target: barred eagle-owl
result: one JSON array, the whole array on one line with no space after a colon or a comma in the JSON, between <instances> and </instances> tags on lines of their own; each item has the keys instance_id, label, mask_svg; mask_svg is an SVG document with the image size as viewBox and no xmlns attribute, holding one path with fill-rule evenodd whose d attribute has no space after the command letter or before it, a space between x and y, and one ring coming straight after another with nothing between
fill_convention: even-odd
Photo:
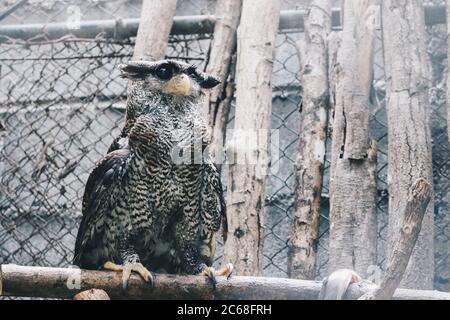
<instances>
[{"instance_id":1,"label":"barred eagle-owl","mask_svg":"<svg viewBox=\"0 0 450 320\"><path fill-rule=\"evenodd\" d=\"M219 83L216 79L187 64L171 60L154 62L138 61L120 65L122 77L129 79L126 123L120 136L114 140L107 155L99 161L89 177L83 198L83 216L76 240L74 263L82 268L93 269L104 268L123 272L123 285L125 290L131 272L138 272L146 281L153 282L153 277L150 271L191 274L203 274L215 281L215 275L229 275L233 269L231 263L217 273L211 266L215 251L215 237L225 213L225 206L219 173L207 152L209 141L209 130L203 119L201 104L202 90L212 88Z\"/></svg>"}]
</instances>

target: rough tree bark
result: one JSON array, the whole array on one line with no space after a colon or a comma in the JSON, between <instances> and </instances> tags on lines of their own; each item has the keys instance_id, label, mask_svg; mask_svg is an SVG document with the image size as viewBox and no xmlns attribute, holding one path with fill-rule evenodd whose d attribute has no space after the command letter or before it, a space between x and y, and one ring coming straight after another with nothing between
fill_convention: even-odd
<instances>
[{"instance_id":1,"label":"rough tree bark","mask_svg":"<svg viewBox=\"0 0 450 320\"><path fill-rule=\"evenodd\" d=\"M450 59L448 59L447 74L447 121L448 137L449 142L450 140ZM446 3L447 24L447 29L448 39L450 39L450 0L447 0ZM448 41L448 57L450 57L450 41Z\"/></svg>"},{"instance_id":2,"label":"rough tree bark","mask_svg":"<svg viewBox=\"0 0 450 320\"><path fill-rule=\"evenodd\" d=\"M332 31L329 36L328 41L328 63L329 67L328 69L329 91L329 99L328 122L328 130L327 135L332 136L333 127L334 121L334 114L336 103L336 91L338 72L338 54L341 46L342 40L342 31Z\"/></svg>"},{"instance_id":3,"label":"rough tree bark","mask_svg":"<svg viewBox=\"0 0 450 320\"><path fill-rule=\"evenodd\" d=\"M389 237L388 241L389 255L402 224L404 210L408 197L409 188L417 178L423 178L432 183L433 179L432 171L431 136L428 90L430 83L430 73L425 41L425 29L423 3L418 0L399 1L387 0L382 2L383 37L385 63L388 123L388 154L389 222ZM405 287L427 289L433 287L434 267L433 232L433 215L434 209L432 198L424 218L420 234L401 284Z\"/></svg>"},{"instance_id":4,"label":"rough tree bark","mask_svg":"<svg viewBox=\"0 0 450 320\"><path fill-rule=\"evenodd\" d=\"M280 0L247 0L243 2L241 20L237 35L236 104L235 127L232 140L228 150L232 159L229 168L227 197L228 234L224 249L224 261L231 261L235 266L238 275L262 275L263 220L264 216L266 176L268 172L269 154L269 143L271 122L272 92L271 82L273 67L273 56L279 21L280 9Z\"/></svg>"},{"instance_id":5,"label":"rough tree bark","mask_svg":"<svg viewBox=\"0 0 450 320\"><path fill-rule=\"evenodd\" d=\"M376 159L377 147L375 142L369 140L369 97L372 78L374 31L372 20L375 18L374 1L370 0L352 1L346 0L343 6L343 21L342 42L338 53L336 69L335 106L332 142L332 155L330 189L330 229L329 272L344 268L352 269L363 276L367 276L368 267L376 263Z\"/></svg>"},{"instance_id":6,"label":"rough tree bark","mask_svg":"<svg viewBox=\"0 0 450 320\"><path fill-rule=\"evenodd\" d=\"M296 182L295 189L295 204L293 222L289 243L288 262L288 273L290 277L302 279L314 279L315 275L318 227L325 155L328 119L327 115L329 103L328 70L327 39L331 30L331 2L327 0L310 0L305 15L305 28L304 39L297 42L299 56L302 92L302 104L300 108L300 130L299 147L295 167Z\"/></svg>"},{"instance_id":7,"label":"rough tree bark","mask_svg":"<svg viewBox=\"0 0 450 320\"><path fill-rule=\"evenodd\" d=\"M338 54L341 46L342 40L342 31L332 31L328 38L328 62L329 70L328 68L329 90L329 118L328 120L329 126L332 130L332 126L334 118L334 112L336 101L336 93L337 75L338 67L337 69L338 59Z\"/></svg>"},{"instance_id":8,"label":"rough tree bark","mask_svg":"<svg viewBox=\"0 0 450 320\"><path fill-rule=\"evenodd\" d=\"M290 300L317 300L321 287L321 282L294 279L232 276L228 281L225 277L218 277L216 287L212 287L211 282L203 276L189 276L156 274L154 289L138 275L132 274L129 283L128 292L124 294L120 273L109 271L94 271L58 268L35 267L12 265L0 265L0 296L38 297L71 299L75 294L95 287L105 291L113 299L166 299L177 300L208 299L235 300L239 299ZM450 293L433 291L404 290L400 289L394 294L394 299L406 300L419 299L443 299L450 300ZM377 287L373 284L360 283L349 286L345 299L356 299L365 293L373 291Z\"/></svg>"},{"instance_id":9,"label":"rough tree bark","mask_svg":"<svg viewBox=\"0 0 450 320\"><path fill-rule=\"evenodd\" d=\"M223 145L225 137L225 132L232 98L234 94L234 87L232 75L234 74L235 63L233 63L233 57L236 52L236 31L240 20L242 0L223 0L217 2L215 12L215 20L214 35L210 51L206 72L215 76L220 80L220 84L213 89L205 92L204 109L204 114L208 116L209 125L212 129L211 148L212 152L217 163L222 163L223 149Z\"/></svg>"},{"instance_id":10,"label":"rough tree bark","mask_svg":"<svg viewBox=\"0 0 450 320\"><path fill-rule=\"evenodd\" d=\"M396 289L400 283L408 264L411 255L418 238L420 232L423 219L432 194L431 185L424 179L418 179L411 188L407 203L403 215L404 217L401 228L399 231L399 235L393 248L391 255L388 260L387 268L383 279L378 288L373 293L367 294L358 299L365 300L387 300L392 298Z\"/></svg>"},{"instance_id":11,"label":"rough tree bark","mask_svg":"<svg viewBox=\"0 0 450 320\"><path fill-rule=\"evenodd\" d=\"M159 60L164 58L165 56L170 31L173 23L173 19L175 15L177 0L143 0L142 6L141 17L136 40L133 57L133 60Z\"/></svg>"}]
</instances>

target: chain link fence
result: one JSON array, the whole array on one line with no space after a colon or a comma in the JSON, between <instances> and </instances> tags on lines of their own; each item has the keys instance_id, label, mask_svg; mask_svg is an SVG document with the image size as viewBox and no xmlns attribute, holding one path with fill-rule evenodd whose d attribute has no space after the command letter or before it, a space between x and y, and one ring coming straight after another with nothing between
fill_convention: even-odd
<instances>
[{"instance_id":1,"label":"chain link fence","mask_svg":"<svg viewBox=\"0 0 450 320\"><path fill-rule=\"evenodd\" d=\"M86 180L96 161L104 155L112 140L119 132L124 121L126 82L120 78L116 65L131 58L135 38L107 37L101 34L94 38L78 38L68 34L57 40L47 38L45 30L26 42L16 38L1 39L0 56L0 263L15 263L28 265L67 266L71 263L75 239L81 215L81 200ZM280 147L277 173L268 177L267 212L265 227L264 271L266 276L286 276L287 246L293 204L294 162L298 139L300 91L296 42L301 36L300 30L281 30L277 40L274 76L272 129L279 129ZM450 291L450 219L449 210L450 152L446 126L446 108L447 40L446 25L427 26L428 46L433 73L433 85L430 91L430 107L432 111L434 185L435 189L435 289ZM76 23L79 16L84 21L91 20L136 18L140 16L141 0L136 0L28 0L1 21L0 26L36 23L67 22ZM371 101L371 135L379 142L378 163L378 264L383 267L387 230L387 134L385 102L385 89L381 31L377 30L374 77ZM167 56L204 67L212 35L208 34L171 35ZM328 225L328 183L330 154L327 155L320 226L318 278L327 275ZM178 0L177 15L208 15L214 13L214 0ZM301 8L301 0L285 0L282 7L283 11ZM0 5L0 12L22 1L9 0ZM229 121L229 128L233 127L233 109ZM221 260L219 247L217 261Z\"/></svg>"}]
</instances>

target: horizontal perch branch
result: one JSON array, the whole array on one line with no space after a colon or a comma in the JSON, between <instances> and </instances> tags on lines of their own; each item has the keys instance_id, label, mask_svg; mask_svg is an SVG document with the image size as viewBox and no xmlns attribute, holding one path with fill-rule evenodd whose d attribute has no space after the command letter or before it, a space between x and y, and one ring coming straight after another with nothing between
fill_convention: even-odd
<instances>
[{"instance_id":1,"label":"horizontal perch branch","mask_svg":"<svg viewBox=\"0 0 450 320\"><path fill-rule=\"evenodd\" d=\"M203 276L156 275L155 284L153 290L135 274L130 278L128 294L125 296L121 290L121 274L108 271L90 271L71 268L55 268L8 265L0 265L0 295L10 296L58 298L71 299L78 293L93 288L105 290L111 298L116 299L128 298L133 299L201 299L205 300L216 299L228 300L237 299L244 299L289 300L296 299L317 300L321 287L321 282L279 278L251 277L235 276L227 280L220 276L215 290L209 281ZM450 300L450 293L434 291L425 291L402 289L398 289L393 298L399 300L430 299L443 300ZM356 284L352 284L348 290L347 299L356 299L364 294L377 289L375 285L364 282Z\"/></svg>"},{"instance_id":2,"label":"horizontal perch branch","mask_svg":"<svg viewBox=\"0 0 450 320\"><path fill-rule=\"evenodd\" d=\"M4 25L0 26L0 43L8 41L9 38L27 40L45 34L45 40L52 40L58 39L69 34L82 38L95 38L98 34L103 33L104 38L121 39L136 36L140 20L138 17L128 19L80 21L79 25L72 25L64 22L60 23L36 24L26 24ZM212 33L214 29L215 19L214 15L199 15L195 16L179 16L175 17L171 31L171 35L202 34ZM302 32L304 28L304 10L288 10L281 12L279 27L280 30L289 30L294 29ZM434 6L424 5L425 15L425 21L427 25L446 24L445 5ZM341 25L340 18L340 9L333 9L332 14L332 25L334 29L339 29Z\"/></svg>"}]
</instances>

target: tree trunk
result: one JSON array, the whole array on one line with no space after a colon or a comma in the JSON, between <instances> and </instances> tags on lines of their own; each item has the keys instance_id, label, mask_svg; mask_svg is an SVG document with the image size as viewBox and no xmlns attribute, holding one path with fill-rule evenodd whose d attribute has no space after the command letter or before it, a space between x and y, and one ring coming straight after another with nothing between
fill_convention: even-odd
<instances>
[{"instance_id":1,"label":"tree trunk","mask_svg":"<svg viewBox=\"0 0 450 320\"><path fill-rule=\"evenodd\" d=\"M448 57L447 61L447 121L448 137L449 142L450 140L450 60ZM447 30L448 38L446 39L450 39L450 0L447 0L446 3L447 23ZM449 58L450 56L450 41L448 41L448 56Z\"/></svg>"},{"instance_id":2,"label":"tree trunk","mask_svg":"<svg viewBox=\"0 0 450 320\"><path fill-rule=\"evenodd\" d=\"M212 131L211 147L213 155L217 163L222 163L223 155L223 147L228 116L234 91L233 77L235 65L233 62L233 56L236 52L236 31L239 24L242 4L242 0L224 0L216 2L214 35L210 51L206 72L215 76L221 82L218 86L211 90L205 92L204 105L205 115L208 115L208 121Z\"/></svg>"},{"instance_id":3,"label":"tree trunk","mask_svg":"<svg viewBox=\"0 0 450 320\"><path fill-rule=\"evenodd\" d=\"M389 237L388 241L389 255L393 247L403 220L403 213L408 197L409 188L418 178L423 178L432 183L433 179L432 171L431 136L428 91L430 83L429 63L426 49L424 13L422 0L410 0L401 2L390 0L382 1L383 41L385 62L389 143L388 150L389 226ZM422 224L422 229L401 284L405 287L427 289L433 287L434 267L434 260L433 239L434 207L432 198Z\"/></svg>"},{"instance_id":4,"label":"tree trunk","mask_svg":"<svg viewBox=\"0 0 450 320\"><path fill-rule=\"evenodd\" d=\"M173 23L173 19L175 15L177 0L143 0L141 13L141 17L136 39L136 43L134 49L133 60L160 60L165 57L169 34Z\"/></svg>"},{"instance_id":5,"label":"tree trunk","mask_svg":"<svg viewBox=\"0 0 450 320\"><path fill-rule=\"evenodd\" d=\"M332 31L328 38L328 62L329 70L328 68L329 90L329 101L329 120L328 122L330 127L332 128L334 117L334 112L336 101L336 95L337 75L338 67L337 69L338 61L338 55L342 42L342 31Z\"/></svg>"},{"instance_id":6,"label":"tree trunk","mask_svg":"<svg viewBox=\"0 0 450 320\"><path fill-rule=\"evenodd\" d=\"M432 194L431 186L425 179L418 179L411 188L407 203L403 214L404 218L400 232L388 261L387 268L384 277L377 290L360 298L362 300L387 300L392 298L396 289L400 283L408 264L410 257L419 235L423 219Z\"/></svg>"},{"instance_id":7,"label":"tree trunk","mask_svg":"<svg viewBox=\"0 0 450 320\"><path fill-rule=\"evenodd\" d=\"M273 69L273 56L279 21L280 9L280 0L247 0L243 2L241 21L237 34L236 103L235 128L231 145L229 149L231 159L229 169L227 197L228 234L224 249L224 261L229 261L233 263L238 275L262 275L263 224L265 201L265 182L268 171L269 155L269 145L271 121L272 93L271 81Z\"/></svg>"},{"instance_id":8,"label":"tree trunk","mask_svg":"<svg viewBox=\"0 0 450 320\"><path fill-rule=\"evenodd\" d=\"M332 31L329 36L328 41L328 62L329 66L328 70L329 90L329 99L328 122L328 127L329 129L327 135L331 136L334 122L334 115L336 104L336 91L338 75L338 55L342 42L342 31Z\"/></svg>"},{"instance_id":9,"label":"tree trunk","mask_svg":"<svg viewBox=\"0 0 450 320\"><path fill-rule=\"evenodd\" d=\"M377 198L376 181L376 159L377 147L375 142L369 140L369 96L372 79L374 31L373 24L367 22L374 19L375 11L371 0L352 1L346 0L343 7L343 20L342 43L337 57L335 109L333 127L330 190L330 228L329 273L342 268L352 269L363 276L367 276L368 267L376 263L376 202Z\"/></svg>"},{"instance_id":10,"label":"tree trunk","mask_svg":"<svg viewBox=\"0 0 450 320\"><path fill-rule=\"evenodd\" d=\"M314 279L315 273L319 215L323 176L328 119L327 115L329 103L328 70L327 39L331 29L331 2L327 0L310 0L305 18L305 27L304 40L297 42L301 70L302 104L300 108L301 121L298 153L295 168L296 181L295 192L295 204L293 222L289 243L288 262L288 273L290 277L302 279Z\"/></svg>"},{"instance_id":11,"label":"tree trunk","mask_svg":"<svg viewBox=\"0 0 450 320\"><path fill-rule=\"evenodd\" d=\"M98 271L58 268L35 267L12 265L0 265L0 290L0 296L37 297L70 299L78 293L95 288L105 291L112 299L136 299L209 300L213 299L226 300L258 299L263 300L317 300L321 287L321 282L313 281L279 278L249 277L233 276L228 280L224 277L218 277L216 287L212 286L210 281L205 276L192 276L155 274L155 284L153 288L138 275L134 273L130 276L128 292L124 293L122 286L121 273L110 271ZM403 300L428 300L441 299L450 300L450 293L434 291L403 290L398 289L394 295L394 299ZM350 285L345 298L350 299L356 299L366 293L378 288L372 284L359 283ZM79 285L73 286L74 280L78 281Z\"/></svg>"}]
</instances>

